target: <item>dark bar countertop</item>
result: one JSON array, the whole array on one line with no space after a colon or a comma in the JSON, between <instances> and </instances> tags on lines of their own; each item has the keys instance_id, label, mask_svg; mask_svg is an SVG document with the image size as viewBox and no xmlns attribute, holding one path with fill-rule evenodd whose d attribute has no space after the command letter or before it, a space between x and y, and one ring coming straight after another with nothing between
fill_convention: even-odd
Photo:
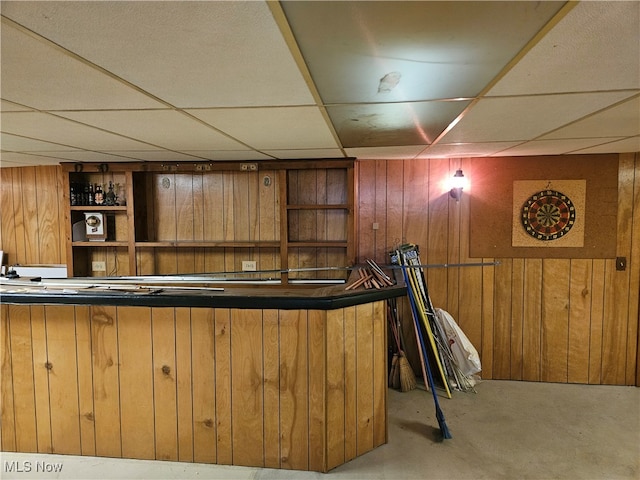
<instances>
[{"instance_id":1,"label":"dark bar countertop","mask_svg":"<svg viewBox=\"0 0 640 480\"><path fill-rule=\"evenodd\" d=\"M406 295L406 289L401 277L394 285L380 288L345 290L350 283L283 286L257 281L252 283L228 281L202 282L192 280L184 284L169 277L126 277L125 281L114 277L110 278L90 277L46 280L24 278L12 279L0 278L0 303L10 304L143 306L148 307L204 307L258 309L286 309L328 310L347 307Z\"/></svg>"}]
</instances>

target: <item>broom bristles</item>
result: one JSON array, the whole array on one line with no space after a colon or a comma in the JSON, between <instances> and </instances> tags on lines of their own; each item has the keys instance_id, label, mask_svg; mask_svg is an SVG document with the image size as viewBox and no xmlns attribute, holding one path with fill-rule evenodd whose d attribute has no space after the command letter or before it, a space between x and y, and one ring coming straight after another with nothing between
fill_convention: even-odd
<instances>
[{"instance_id":1,"label":"broom bristles","mask_svg":"<svg viewBox=\"0 0 640 480\"><path fill-rule=\"evenodd\" d=\"M393 355L390 374L389 375L389 387L396 389L400 388L400 373L398 361L398 354L394 353Z\"/></svg>"},{"instance_id":2,"label":"broom bristles","mask_svg":"<svg viewBox=\"0 0 640 480\"><path fill-rule=\"evenodd\" d=\"M398 365L401 391L406 392L415 389L417 385L416 377L406 357L402 353L398 360Z\"/></svg>"}]
</instances>

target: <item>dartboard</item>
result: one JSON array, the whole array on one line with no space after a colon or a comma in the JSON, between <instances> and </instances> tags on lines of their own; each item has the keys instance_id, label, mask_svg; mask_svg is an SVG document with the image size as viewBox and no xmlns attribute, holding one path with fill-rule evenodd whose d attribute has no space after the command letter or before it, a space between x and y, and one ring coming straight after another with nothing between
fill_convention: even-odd
<instances>
[{"instance_id":1,"label":"dartboard","mask_svg":"<svg viewBox=\"0 0 640 480\"><path fill-rule=\"evenodd\" d=\"M521 211L521 220L526 232L533 237L539 240L546 241L554 240L562 237L568 233L575 223L576 214L574 205L568 196L560 192L553 190L542 190L531 196L524 204Z\"/></svg>"}]
</instances>

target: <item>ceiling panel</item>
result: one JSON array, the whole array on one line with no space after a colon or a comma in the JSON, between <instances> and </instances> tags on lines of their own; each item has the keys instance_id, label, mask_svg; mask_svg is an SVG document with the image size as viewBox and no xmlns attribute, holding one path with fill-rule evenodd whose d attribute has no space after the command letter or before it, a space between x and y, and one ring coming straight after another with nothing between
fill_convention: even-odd
<instances>
[{"instance_id":1,"label":"ceiling panel","mask_svg":"<svg viewBox=\"0 0 640 480\"><path fill-rule=\"evenodd\" d=\"M489 91L489 95L516 95L542 93L595 91L621 89L640 89L640 2L634 1L576 2L575 8L553 29Z\"/></svg>"},{"instance_id":2,"label":"ceiling panel","mask_svg":"<svg viewBox=\"0 0 640 480\"><path fill-rule=\"evenodd\" d=\"M436 1L187 1L1 1L0 166L53 161L102 161L106 158L163 162L355 157L363 159L555 154L640 151L640 2Z\"/></svg>"},{"instance_id":3,"label":"ceiling panel","mask_svg":"<svg viewBox=\"0 0 640 480\"><path fill-rule=\"evenodd\" d=\"M25 136L46 141L72 146L83 149L100 151L114 149L135 149L142 150L155 148L146 144L117 135L102 131L68 120L45 113L33 112L26 112L22 113L3 113L2 120L2 132Z\"/></svg>"},{"instance_id":4,"label":"ceiling panel","mask_svg":"<svg viewBox=\"0 0 640 480\"><path fill-rule=\"evenodd\" d=\"M94 109L107 108L157 108L163 105L117 80L97 70L91 66L65 53L50 43L37 39L14 26L11 22L3 20L1 26L2 95L4 99L41 110L70 109L90 108Z\"/></svg>"},{"instance_id":5,"label":"ceiling panel","mask_svg":"<svg viewBox=\"0 0 640 480\"><path fill-rule=\"evenodd\" d=\"M338 135L343 145L348 148L371 146L390 146L430 144L469 103L468 101L433 101L427 102L377 104L342 105L328 106L327 110Z\"/></svg>"},{"instance_id":6,"label":"ceiling panel","mask_svg":"<svg viewBox=\"0 0 640 480\"><path fill-rule=\"evenodd\" d=\"M337 144L320 110L316 107L282 107L278 108L237 108L232 110L214 109L188 110L190 114L221 130L258 150L298 149L303 148L336 148Z\"/></svg>"},{"instance_id":7,"label":"ceiling panel","mask_svg":"<svg viewBox=\"0 0 640 480\"><path fill-rule=\"evenodd\" d=\"M282 5L321 97L326 104L410 101L447 98L470 97L477 95L535 34L562 6L563 2L463 2L327 1L285 1ZM401 76L397 86L390 91L379 91L379 81L390 72L396 72Z\"/></svg>"},{"instance_id":8,"label":"ceiling panel","mask_svg":"<svg viewBox=\"0 0 640 480\"><path fill-rule=\"evenodd\" d=\"M430 146L420 154L418 158L476 157L481 156L491 156L506 149L521 143L522 142L487 142L485 143L458 143L452 144L440 143Z\"/></svg>"},{"instance_id":9,"label":"ceiling panel","mask_svg":"<svg viewBox=\"0 0 640 480\"><path fill-rule=\"evenodd\" d=\"M629 96L629 92L604 92L602 93L588 93L556 95L542 95L518 97L494 97L482 99L470 110L454 128L443 137L442 141L446 143L463 142L522 141L535 138L548 132L619 101Z\"/></svg>"},{"instance_id":10,"label":"ceiling panel","mask_svg":"<svg viewBox=\"0 0 640 480\"><path fill-rule=\"evenodd\" d=\"M611 153L634 152L640 152L640 136L636 136L590 148L586 148L573 153L586 154Z\"/></svg>"},{"instance_id":11,"label":"ceiling panel","mask_svg":"<svg viewBox=\"0 0 640 480\"><path fill-rule=\"evenodd\" d=\"M249 149L237 141L182 113L170 110L150 110L146 111L96 111L74 112L57 112L58 115L68 118L112 132L131 137L150 144L173 150L181 150L185 149L196 150L216 149L225 150L236 150Z\"/></svg>"},{"instance_id":12,"label":"ceiling panel","mask_svg":"<svg viewBox=\"0 0 640 480\"><path fill-rule=\"evenodd\" d=\"M13 1L2 8L2 13L136 85L178 107L281 105L313 103L313 99L266 3L255 1L191 1L187 2L105 1L29 2L25 6Z\"/></svg>"},{"instance_id":13,"label":"ceiling panel","mask_svg":"<svg viewBox=\"0 0 640 480\"><path fill-rule=\"evenodd\" d=\"M596 113L583 119L545 135L540 139L583 138L597 138L640 135L640 96L636 96L615 106Z\"/></svg>"}]
</instances>

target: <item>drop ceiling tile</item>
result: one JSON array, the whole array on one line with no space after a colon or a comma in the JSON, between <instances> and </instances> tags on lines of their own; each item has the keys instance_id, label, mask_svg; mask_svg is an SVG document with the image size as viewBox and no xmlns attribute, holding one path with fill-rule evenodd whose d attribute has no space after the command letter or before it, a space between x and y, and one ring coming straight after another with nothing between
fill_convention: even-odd
<instances>
[{"instance_id":1,"label":"drop ceiling tile","mask_svg":"<svg viewBox=\"0 0 640 480\"><path fill-rule=\"evenodd\" d=\"M425 147L424 145L403 145L405 146L391 147L370 147L346 148L345 150L348 156L360 159L411 159L417 157L421 151L423 151Z\"/></svg>"},{"instance_id":2,"label":"drop ceiling tile","mask_svg":"<svg viewBox=\"0 0 640 480\"><path fill-rule=\"evenodd\" d=\"M337 144L330 129L320 111L318 107L248 108L224 109L209 109L187 110L194 116L234 137L257 150L274 150L316 148L336 148Z\"/></svg>"},{"instance_id":3,"label":"drop ceiling tile","mask_svg":"<svg viewBox=\"0 0 640 480\"><path fill-rule=\"evenodd\" d=\"M204 159L183 153L160 149L156 149L154 150L125 150L105 151L103 153L123 158L129 161L153 161L176 162L176 161L187 162L200 161Z\"/></svg>"},{"instance_id":4,"label":"drop ceiling tile","mask_svg":"<svg viewBox=\"0 0 640 480\"><path fill-rule=\"evenodd\" d=\"M469 101L450 101L446 102L426 102L378 104L341 105L329 106L327 110L341 142L346 148L361 147L370 147L430 144L464 108L468 105Z\"/></svg>"},{"instance_id":5,"label":"drop ceiling tile","mask_svg":"<svg viewBox=\"0 0 640 480\"><path fill-rule=\"evenodd\" d=\"M494 153L494 156L518 156L541 155L558 155L567 154L573 151L597 145L607 141L603 139L592 139L585 138L581 139L542 140L536 140L524 143L502 151Z\"/></svg>"},{"instance_id":6,"label":"drop ceiling tile","mask_svg":"<svg viewBox=\"0 0 640 480\"><path fill-rule=\"evenodd\" d=\"M47 42L35 38L22 32L3 20L1 32L2 82L2 98L42 110L62 109L141 108L157 108L163 105L130 87L108 76L96 69L64 53ZM6 8L3 2L3 15Z\"/></svg>"},{"instance_id":7,"label":"drop ceiling tile","mask_svg":"<svg viewBox=\"0 0 640 480\"><path fill-rule=\"evenodd\" d=\"M524 141L537 137L629 97L629 92L604 92L556 95L544 95L520 97L483 98L467 112L464 116L440 141L444 143L480 143L500 141Z\"/></svg>"},{"instance_id":8,"label":"drop ceiling tile","mask_svg":"<svg viewBox=\"0 0 640 480\"><path fill-rule=\"evenodd\" d=\"M218 161L256 160L268 160L272 158L270 156L253 150L245 150L233 151L229 150L225 151L221 150L216 151L208 150L199 150L195 151L187 150L183 150L183 153L187 154L207 160Z\"/></svg>"},{"instance_id":9,"label":"drop ceiling tile","mask_svg":"<svg viewBox=\"0 0 640 480\"><path fill-rule=\"evenodd\" d=\"M301 149L279 150L263 150L263 152L277 159L321 159L340 158L344 158L345 156L341 150L337 148L333 149Z\"/></svg>"},{"instance_id":10,"label":"drop ceiling tile","mask_svg":"<svg viewBox=\"0 0 640 480\"><path fill-rule=\"evenodd\" d=\"M32 109L27 107L22 106L2 99L0 99L0 112L11 112L28 111L32 111Z\"/></svg>"},{"instance_id":11,"label":"drop ceiling tile","mask_svg":"<svg viewBox=\"0 0 640 480\"><path fill-rule=\"evenodd\" d=\"M15 167L35 165L58 165L61 160L57 158L27 153L9 152L0 152L0 167Z\"/></svg>"},{"instance_id":12,"label":"drop ceiling tile","mask_svg":"<svg viewBox=\"0 0 640 480\"><path fill-rule=\"evenodd\" d=\"M576 122L545 135L540 139L584 138L593 137L626 137L640 134L640 96L638 96L615 106L594 114Z\"/></svg>"},{"instance_id":13,"label":"drop ceiling tile","mask_svg":"<svg viewBox=\"0 0 640 480\"><path fill-rule=\"evenodd\" d=\"M173 150L194 149L208 149L241 150L246 147L234 140L184 114L171 110L146 110L144 111L99 111L77 112L55 112L59 115L68 118L112 132L131 137L150 144Z\"/></svg>"},{"instance_id":14,"label":"drop ceiling tile","mask_svg":"<svg viewBox=\"0 0 640 480\"><path fill-rule=\"evenodd\" d=\"M289 105L313 103L313 99L266 2L250 1L219 2L215 1L185 2L105 1L101 2L7 2L3 2L2 13L132 83L178 107L221 106Z\"/></svg>"},{"instance_id":15,"label":"drop ceiling tile","mask_svg":"<svg viewBox=\"0 0 640 480\"><path fill-rule=\"evenodd\" d=\"M326 104L411 101L447 98L472 97L478 94L556 12L564 2L490 2L410 1L406 2L362 1L327 2L323 1L286 1L281 4L322 99ZM400 73L400 82L389 93L378 93L381 78L392 72Z\"/></svg>"},{"instance_id":16,"label":"drop ceiling tile","mask_svg":"<svg viewBox=\"0 0 640 480\"><path fill-rule=\"evenodd\" d=\"M16 112L14 113L2 113L1 118L2 122L0 128L5 133L25 136L39 140L65 145L75 148L100 151L112 149L135 149L142 150L154 147L130 139L103 131L49 114L36 112Z\"/></svg>"},{"instance_id":17,"label":"drop ceiling tile","mask_svg":"<svg viewBox=\"0 0 640 480\"><path fill-rule=\"evenodd\" d=\"M468 157L491 156L505 149L516 145L521 142L490 142L488 143L468 143L446 144L439 143L430 146L421 153L417 158L431 158Z\"/></svg>"},{"instance_id":18,"label":"drop ceiling tile","mask_svg":"<svg viewBox=\"0 0 640 480\"><path fill-rule=\"evenodd\" d=\"M572 92L640 88L640 43L638 39L640 32L640 2L634 1L580 1L566 16L491 89L488 95L513 95L535 93Z\"/></svg>"},{"instance_id":19,"label":"drop ceiling tile","mask_svg":"<svg viewBox=\"0 0 640 480\"><path fill-rule=\"evenodd\" d=\"M120 155L112 155L107 153L91 151L65 151L37 152L43 155L57 158L61 161L86 162L97 162L101 163L108 162L119 162L134 161L132 158Z\"/></svg>"},{"instance_id":20,"label":"drop ceiling tile","mask_svg":"<svg viewBox=\"0 0 640 480\"><path fill-rule=\"evenodd\" d=\"M26 152L49 151L69 151L73 149L65 145L62 145L49 142L45 142L37 140L4 133L0 134L0 148L4 150Z\"/></svg>"},{"instance_id":21,"label":"drop ceiling tile","mask_svg":"<svg viewBox=\"0 0 640 480\"><path fill-rule=\"evenodd\" d=\"M587 154L610 153L615 153L628 152L626 153L640 152L640 136L636 136L631 138L623 139L618 141L612 142L589 148L587 148L573 152L577 154Z\"/></svg>"}]
</instances>

